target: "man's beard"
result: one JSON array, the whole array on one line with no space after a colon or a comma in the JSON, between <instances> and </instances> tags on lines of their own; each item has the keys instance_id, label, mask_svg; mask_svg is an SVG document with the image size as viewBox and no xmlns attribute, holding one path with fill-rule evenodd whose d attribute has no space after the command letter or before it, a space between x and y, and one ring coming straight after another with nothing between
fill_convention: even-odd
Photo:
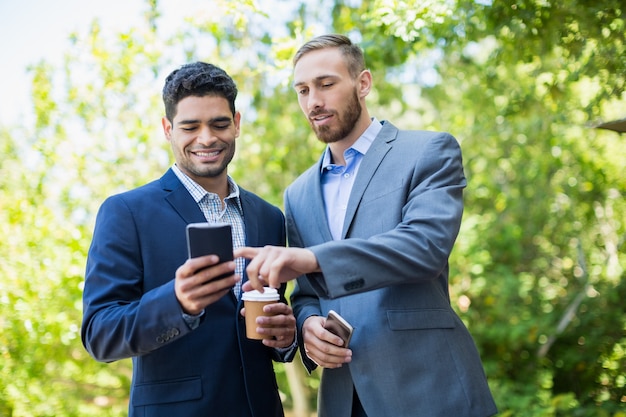
<instances>
[{"instance_id":1,"label":"man's beard","mask_svg":"<svg viewBox=\"0 0 626 417\"><path fill-rule=\"evenodd\" d=\"M310 121L311 126L320 141L327 143L333 143L341 140L348 136L355 126L361 115L362 109L358 97L356 90L347 104L343 115L338 114L336 111L331 111L337 119L339 124L338 128L335 129L331 126L318 126Z\"/></svg>"}]
</instances>

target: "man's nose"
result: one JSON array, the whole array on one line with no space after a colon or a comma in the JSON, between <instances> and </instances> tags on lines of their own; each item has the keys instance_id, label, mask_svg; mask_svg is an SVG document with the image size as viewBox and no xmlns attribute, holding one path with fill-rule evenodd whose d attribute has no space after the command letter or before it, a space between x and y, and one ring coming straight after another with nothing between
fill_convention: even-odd
<instances>
[{"instance_id":1,"label":"man's nose","mask_svg":"<svg viewBox=\"0 0 626 417\"><path fill-rule=\"evenodd\" d=\"M200 143L205 144L209 144L215 141L215 137L211 129L205 126L198 132L197 141Z\"/></svg>"},{"instance_id":2,"label":"man's nose","mask_svg":"<svg viewBox=\"0 0 626 417\"><path fill-rule=\"evenodd\" d=\"M307 107L309 112L316 109L323 108L323 103L322 94L319 92L313 89L312 88L309 92L307 102Z\"/></svg>"}]
</instances>

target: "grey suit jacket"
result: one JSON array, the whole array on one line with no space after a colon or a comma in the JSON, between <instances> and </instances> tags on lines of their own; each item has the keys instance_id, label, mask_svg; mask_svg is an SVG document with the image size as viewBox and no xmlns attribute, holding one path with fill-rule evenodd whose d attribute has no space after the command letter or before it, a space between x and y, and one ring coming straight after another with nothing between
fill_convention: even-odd
<instances>
[{"instance_id":1,"label":"grey suit jacket","mask_svg":"<svg viewBox=\"0 0 626 417\"><path fill-rule=\"evenodd\" d=\"M383 122L383 127L362 161L349 201L341 240L333 242L326 218L320 182L321 160L297 179L284 193L289 245L310 248L315 254L323 272L300 277L292 295L292 301L301 336L301 325L310 315L326 315L331 308L337 311L356 328L350 346L353 351L352 362L338 369L323 371L318 400L319 417L350 416L353 385L368 416L481 417L492 415L497 411L490 392L478 353L471 336L451 307L448 289L448 259L459 230L463 208L462 191L466 184L460 148L455 138L446 133L421 131L401 131L388 122ZM316 366L302 351L305 365L310 371Z\"/></svg>"}]
</instances>

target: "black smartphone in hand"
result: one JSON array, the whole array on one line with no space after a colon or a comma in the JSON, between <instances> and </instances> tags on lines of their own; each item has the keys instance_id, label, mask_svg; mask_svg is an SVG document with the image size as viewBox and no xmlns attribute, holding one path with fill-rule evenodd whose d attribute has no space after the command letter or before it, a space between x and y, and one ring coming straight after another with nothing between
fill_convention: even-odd
<instances>
[{"instance_id":1,"label":"black smartphone in hand","mask_svg":"<svg viewBox=\"0 0 626 417\"><path fill-rule=\"evenodd\" d=\"M187 225L186 230L188 253L188 258L193 258L213 254L219 256L219 263L230 261L234 260L233 253L232 229L230 224L226 223L206 223L192 223ZM221 279L232 275L232 272L224 275L214 278Z\"/></svg>"},{"instance_id":2,"label":"black smartphone in hand","mask_svg":"<svg viewBox=\"0 0 626 417\"><path fill-rule=\"evenodd\" d=\"M341 347L347 348L351 338L354 329L346 320L333 310L330 310L327 316L324 328L330 331L336 335L342 338L345 344Z\"/></svg>"}]
</instances>

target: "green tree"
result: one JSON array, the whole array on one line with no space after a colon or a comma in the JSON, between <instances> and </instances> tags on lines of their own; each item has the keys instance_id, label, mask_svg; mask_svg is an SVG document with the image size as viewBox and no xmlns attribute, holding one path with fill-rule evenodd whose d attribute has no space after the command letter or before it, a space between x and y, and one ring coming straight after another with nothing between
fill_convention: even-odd
<instances>
[{"instance_id":1,"label":"green tree","mask_svg":"<svg viewBox=\"0 0 626 417\"><path fill-rule=\"evenodd\" d=\"M623 171L626 150L621 136L589 127L599 120L623 118L626 63L623 4L617 0L566 3L524 0L511 3L482 1L418 2L414 0L363 0L359 2L292 2L279 19L268 2L212 0L210 14L190 17L171 36L161 33L159 2L146 0L145 17L137 26L121 33L110 33L96 21L87 34L72 34L62 69L42 62L32 66L34 119L22 128L0 127L0 227L3 238L0 242L0 415L33 416L125 415L130 381L130 361L101 365L89 357L80 344L81 294L85 260L97 208L106 196L156 179L172 162L159 126L162 108L159 91L165 75L185 61L200 59L217 63L234 75L241 91L238 104L243 114L243 129L231 174L245 187L281 206L284 187L317 158L322 149L301 115L290 85L291 57L301 43L323 29L346 33L363 45L376 85L369 99L373 114L407 128L443 129L452 132L462 143L468 180L465 221L453 254L451 287L454 305L475 336L502 416L619 416L626 400L626 319L623 246L626 212ZM304 416L314 407L319 374L305 376L297 358L293 365L275 365L287 407Z\"/></svg>"}]
</instances>

